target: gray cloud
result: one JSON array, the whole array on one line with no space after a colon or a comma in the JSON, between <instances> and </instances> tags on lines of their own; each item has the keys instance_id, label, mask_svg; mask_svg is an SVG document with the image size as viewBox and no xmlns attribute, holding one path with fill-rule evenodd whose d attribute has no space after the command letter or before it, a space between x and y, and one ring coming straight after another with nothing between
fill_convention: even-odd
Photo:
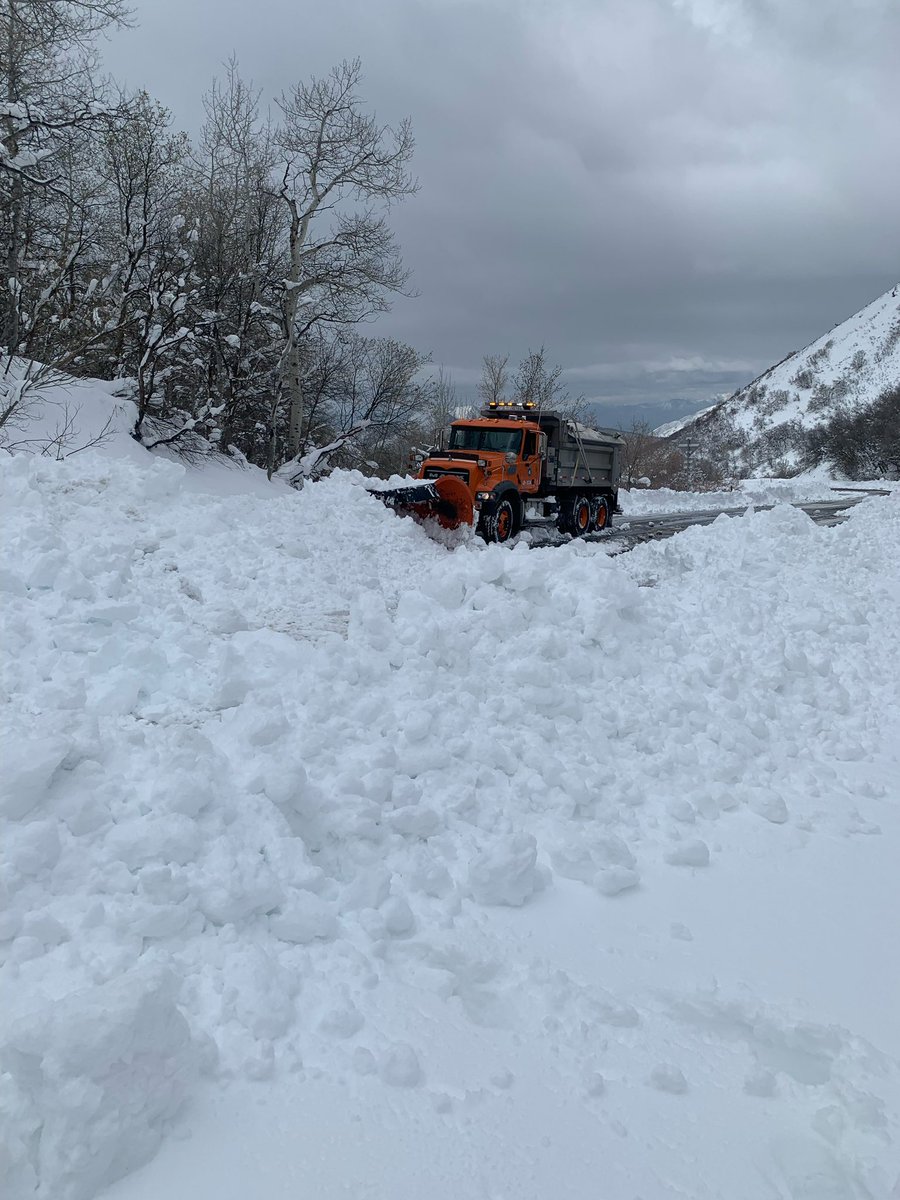
<instances>
[{"instance_id":1,"label":"gray cloud","mask_svg":"<svg viewBox=\"0 0 900 1200\"><path fill-rule=\"evenodd\" d=\"M366 97L385 120L413 117L421 191L391 217L421 295L398 303L377 329L409 340L471 380L482 355L544 345L577 391L618 403L678 395L701 399L736 385L819 334L892 284L899 273L896 198L900 190L900 142L894 129L900 105L900 5L894 0L406 0L333 0L318 7L289 0L137 0L138 30L116 35L107 55L112 72L157 94L188 129L198 123L200 95L231 51L267 95L357 53L364 61Z\"/></svg>"}]
</instances>

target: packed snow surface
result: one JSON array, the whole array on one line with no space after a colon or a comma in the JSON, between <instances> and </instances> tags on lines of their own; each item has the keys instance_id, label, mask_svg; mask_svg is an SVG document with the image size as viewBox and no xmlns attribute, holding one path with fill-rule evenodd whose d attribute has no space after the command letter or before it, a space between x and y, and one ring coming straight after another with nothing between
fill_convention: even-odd
<instances>
[{"instance_id":1,"label":"packed snow surface","mask_svg":"<svg viewBox=\"0 0 900 1200\"><path fill-rule=\"evenodd\" d=\"M900 957L893 932L898 904L900 497L866 500L842 527L822 529L789 505L712 524L614 558L601 541L543 549L438 543L370 498L356 476L338 476L296 492L239 487L245 472L206 474L146 455L86 452L62 461L25 455L3 457L3 772L0 799L0 1191L5 1200L115 1200L373 1197L385 1200L588 1200L883 1200L898 1183Z\"/></svg>"}]
</instances>

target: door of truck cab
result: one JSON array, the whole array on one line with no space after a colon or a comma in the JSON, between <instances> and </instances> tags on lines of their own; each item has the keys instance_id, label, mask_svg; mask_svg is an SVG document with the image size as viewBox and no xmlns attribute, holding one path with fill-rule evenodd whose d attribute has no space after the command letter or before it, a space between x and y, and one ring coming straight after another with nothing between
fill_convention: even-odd
<instances>
[{"instance_id":1,"label":"door of truck cab","mask_svg":"<svg viewBox=\"0 0 900 1200\"><path fill-rule=\"evenodd\" d=\"M531 429L525 429L521 461L518 473L520 491L526 494L536 492L540 484L546 445L546 435L542 432Z\"/></svg>"}]
</instances>

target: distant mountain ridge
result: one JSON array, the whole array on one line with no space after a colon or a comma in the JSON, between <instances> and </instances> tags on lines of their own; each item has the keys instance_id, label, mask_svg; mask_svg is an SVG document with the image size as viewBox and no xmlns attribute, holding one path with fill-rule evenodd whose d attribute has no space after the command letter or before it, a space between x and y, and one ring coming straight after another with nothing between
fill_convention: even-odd
<instances>
[{"instance_id":1,"label":"distant mountain ridge","mask_svg":"<svg viewBox=\"0 0 900 1200\"><path fill-rule=\"evenodd\" d=\"M709 406L713 398L703 401L676 397L667 400L657 401L647 401L637 404L629 404L595 401L589 405L594 422L601 427L622 429L629 432L636 424L645 425L652 429L666 425L674 425L693 418Z\"/></svg>"},{"instance_id":2,"label":"distant mountain ridge","mask_svg":"<svg viewBox=\"0 0 900 1200\"><path fill-rule=\"evenodd\" d=\"M871 408L886 389L900 385L900 283L802 349L794 351L726 399L702 413L657 429L657 436L670 437L686 432L697 437L706 458L739 473L749 470L766 474L792 473L804 466L804 457L817 432L839 417L851 418Z\"/></svg>"}]
</instances>

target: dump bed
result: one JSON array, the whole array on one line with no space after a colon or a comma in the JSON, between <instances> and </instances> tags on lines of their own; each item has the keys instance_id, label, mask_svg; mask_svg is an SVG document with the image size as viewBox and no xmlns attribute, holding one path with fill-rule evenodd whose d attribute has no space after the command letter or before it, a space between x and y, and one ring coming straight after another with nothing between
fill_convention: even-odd
<instances>
[{"instance_id":1,"label":"dump bed","mask_svg":"<svg viewBox=\"0 0 900 1200\"><path fill-rule=\"evenodd\" d=\"M613 431L592 429L559 413L545 412L537 418L548 439L548 446L545 470L545 486L570 488L582 485L618 487L625 438Z\"/></svg>"}]
</instances>

